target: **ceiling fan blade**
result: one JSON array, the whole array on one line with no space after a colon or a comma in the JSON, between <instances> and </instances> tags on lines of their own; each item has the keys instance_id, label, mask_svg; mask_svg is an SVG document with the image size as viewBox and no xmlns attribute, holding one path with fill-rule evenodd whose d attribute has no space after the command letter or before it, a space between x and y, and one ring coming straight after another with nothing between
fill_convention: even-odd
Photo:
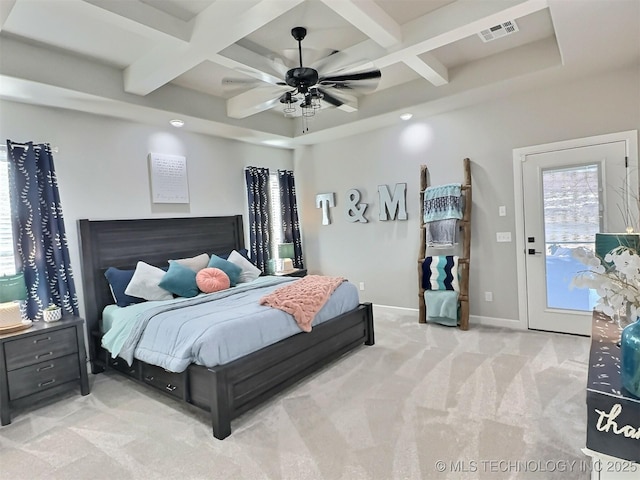
<instances>
[{"instance_id":1,"label":"ceiling fan blade","mask_svg":"<svg viewBox=\"0 0 640 480\"><path fill-rule=\"evenodd\" d=\"M333 50L329 55L314 62L310 62L309 67L313 68L321 72L336 72L344 70L348 70L372 68L374 67L373 63L367 59L362 59L354 60L353 56L337 50Z\"/></svg>"},{"instance_id":2,"label":"ceiling fan blade","mask_svg":"<svg viewBox=\"0 0 640 480\"><path fill-rule=\"evenodd\" d=\"M245 78L236 78L226 77L222 79L221 83L223 90L230 92L244 90L242 89L254 88L267 85L262 81L257 79Z\"/></svg>"},{"instance_id":3,"label":"ceiling fan blade","mask_svg":"<svg viewBox=\"0 0 640 480\"><path fill-rule=\"evenodd\" d=\"M322 100L334 106L339 107L341 106L345 103L339 99L331 94L327 92L327 90L326 89L318 88L318 90L323 96Z\"/></svg>"},{"instance_id":4,"label":"ceiling fan blade","mask_svg":"<svg viewBox=\"0 0 640 480\"><path fill-rule=\"evenodd\" d=\"M323 101L326 103L323 105L329 105L334 106L343 111L348 112L354 112L358 110L358 101L356 97L343 91L334 89L318 88L318 89L324 96Z\"/></svg>"},{"instance_id":5,"label":"ceiling fan blade","mask_svg":"<svg viewBox=\"0 0 640 480\"><path fill-rule=\"evenodd\" d=\"M378 69L369 71L352 73L321 76L319 79L319 82L326 82L335 83L356 81L363 80L377 79L381 78L381 71Z\"/></svg>"},{"instance_id":6,"label":"ceiling fan blade","mask_svg":"<svg viewBox=\"0 0 640 480\"><path fill-rule=\"evenodd\" d=\"M381 72L377 69L371 71L329 75L319 78L319 85L325 88L332 88L338 90L349 90L355 93L369 93L374 91L378 86L381 76Z\"/></svg>"},{"instance_id":7,"label":"ceiling fan blade","mask_svg":"<svg viewBox=\"0 0 640 480\"><path fill-rule=\"evenodd\" d=\"M269 85L286 86L286 82L279 82L275 84L261 80L253 78L236 78L226 77L222 79L221 85L224 91L231 93L235 91L240 92L252 88L268 87Z\"/></svg>"},{"instance_id":8,"label":"ceiling fan blade","mask_svg":"<svg viewBox=\"0 0 640 480\"><path fill-rule=\"evenodd\" d=\"M245 118L269 109L279 104L281 96L285 91L290 89L290 87L285 88L270 85L266 87L252 89L228 99L227 102L227 115L232 118Z\"/></svg>"}]
</instances>

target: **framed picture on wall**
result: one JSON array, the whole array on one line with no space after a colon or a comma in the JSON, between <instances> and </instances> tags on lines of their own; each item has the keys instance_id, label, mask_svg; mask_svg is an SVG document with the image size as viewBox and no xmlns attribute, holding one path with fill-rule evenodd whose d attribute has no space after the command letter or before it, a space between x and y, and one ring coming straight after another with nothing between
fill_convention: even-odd
<instances>
[{"instance_id":1,"label":"framed picture on wall","mask_svg":"<svg viewBox=\"0 0 640 480\"><path fill-rule=\"evenodd\" d=\"M153 153L149 153L149 163L151 187L152 199L152 203L189 203L188 181L186 163L186 157L181 156Z\"/></svg>"}]
</instances>

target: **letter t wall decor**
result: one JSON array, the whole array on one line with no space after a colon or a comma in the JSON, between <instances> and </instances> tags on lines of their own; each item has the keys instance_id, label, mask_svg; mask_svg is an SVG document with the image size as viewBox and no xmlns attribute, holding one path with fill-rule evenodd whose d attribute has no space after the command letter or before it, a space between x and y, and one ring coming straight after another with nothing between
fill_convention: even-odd
<instances>
[{"instance_id":1,"label":"letter t wall decor","mask_svg":"<svg viewBox=\"0 0 640 480\"><path fill-rule=\"evenodd\" d=\"M332 191L331 193L316 194L316 208L322 208L322 213L323 217L322 222L323 225L328 225L332 222L329 213L329 208L335 206L335 195Z\"/></svg>"}]
</instances>

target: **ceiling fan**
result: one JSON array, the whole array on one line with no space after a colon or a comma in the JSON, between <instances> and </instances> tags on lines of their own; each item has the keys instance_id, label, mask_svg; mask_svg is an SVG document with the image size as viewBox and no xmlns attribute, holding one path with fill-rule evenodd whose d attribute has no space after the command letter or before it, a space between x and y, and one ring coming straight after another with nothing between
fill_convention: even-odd
<instances>
[{"instance_id":1,"label":"ceiling fan","mask_svg":"<svg viewBox=\"0 0 640 480\"><path fill-rule=\"evenodd\" d=\"M287 70L284 77L284 81L267 81L281 88L275 93L272 86L266 93L272 97L260 102L260 107L256 106L256 111L262 111L281 103L285 116L295 116L299 113L304 117L310 117L323 106L323 102L331 106L340 107L349 101L349 94L363 93L375 90L381 77L381 71L375 67L367 70L355 70L354 64L358 64L363 69L362 62L348 62L340 52L334 51L328 56L315 62L309 66L304 66L302 55L302 41L306 36L308 30L304 27L294 27L291 31L291 35L298 43L299 66ZM224 79L223 83L230 84L235 83L234 79ZM294 105L299 102L299 112ZM351 63L350 67L339 67ZM282 92L283 87L286 91Z\"/></svg>"}]
</instances>

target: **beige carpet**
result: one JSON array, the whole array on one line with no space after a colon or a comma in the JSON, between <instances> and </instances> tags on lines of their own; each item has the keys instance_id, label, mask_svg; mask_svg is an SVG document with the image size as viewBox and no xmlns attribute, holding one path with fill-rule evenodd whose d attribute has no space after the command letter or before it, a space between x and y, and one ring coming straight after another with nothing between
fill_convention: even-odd
<instances>
[{"instance_id":1,"label":"beige carpet","mask_svg":"<svg viewBox=\"0 0 640 480\"><path fill-rule=\"evenodd\" d=\"M261 407L232 422L232 435L223 441L213 439L207 414L193 407L180 404L114 374L90 375L92 393L84 398L75 393L14 415L13 424L0 428L0 478L5 479L175 479L428 479L432 478L505 479L509 478L560 479L587 479L588 459L579 451L585 444L585 394L589 339L573 336L473 326L468 332L432 325L418 325L415 315L395 316L376 312L376 346L360 348Z\"/></svg>"}]
</instances>

